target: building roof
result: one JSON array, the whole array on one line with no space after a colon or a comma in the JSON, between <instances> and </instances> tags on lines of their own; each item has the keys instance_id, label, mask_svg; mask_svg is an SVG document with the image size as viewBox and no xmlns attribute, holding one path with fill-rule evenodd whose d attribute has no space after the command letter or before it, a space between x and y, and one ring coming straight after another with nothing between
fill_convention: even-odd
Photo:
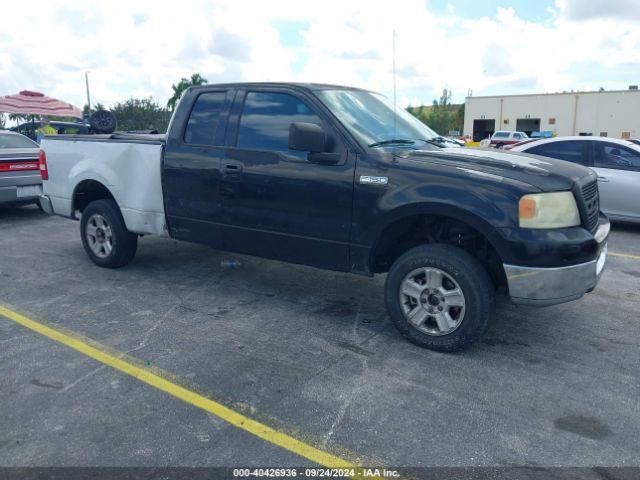
<instances>
[{"instance_id":1,"label":"building roof","mask_svg":"<svg viewBox=\"0 0 640 480\"><path fill-rule=\"evenodd\" d=\"M572 95L595 94L610 94L614 93L618 94L623 93L632 93L636 94L640 93L640 90L626 89L628 90L615 90L593 91L584 91L564 92L542 93L515 94L503 95L474 96L467 96L465 100L474 99L506 98L523 97L550 96Z\"/></svg>"}]
</instances>

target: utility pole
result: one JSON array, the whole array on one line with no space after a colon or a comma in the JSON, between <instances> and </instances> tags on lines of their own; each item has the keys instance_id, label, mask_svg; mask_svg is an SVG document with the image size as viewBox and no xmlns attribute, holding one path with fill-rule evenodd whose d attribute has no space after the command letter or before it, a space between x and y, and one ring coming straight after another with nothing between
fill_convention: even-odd
<instances>
[{"instance_id":1,"label":"utility pole","mask_svg":"<svg viewBox=\"0 0 640 480\"><path fill-rule=\"evenodd\" d=\"M396 126L397 121L396 116L396 56L396 31L397 30L393 29L392 36L392 62L393 84L393 96L394 120L393 129L394 127L393 135L393 139L397 139L396 132L397 129ZM395 146L394 149L395 152Z\"/></svg>"},{"instance_id":2,"label":"utility pole","mask_svg":"<svg viewBox=\"0 0 640 480\"><path fill-rule=\"evenodd\" d=\"M88 112L90 116L91 114L91 106L90 93L88 75L89 71L86 71L85 74L86 92L87 98Z\"/></svg>"}]
</instances>

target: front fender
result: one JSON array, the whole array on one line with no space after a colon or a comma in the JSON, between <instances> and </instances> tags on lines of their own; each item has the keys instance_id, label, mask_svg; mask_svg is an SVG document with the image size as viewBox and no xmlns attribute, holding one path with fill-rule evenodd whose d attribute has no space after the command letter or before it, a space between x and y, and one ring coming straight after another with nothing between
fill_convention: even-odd
<instances>
[{"instance_id":1,"label":"front fender","mask_svg":"<svg viewBox=\"0 0 640 480\"><path fill-rule=\"evenodd\" d=\"M436 215L455 219L472 227L479 232L500 252L499 246L494 244L491 239L496 228L512 228L518 225L518 202L523 194L538 191L536 187L505 177L448 165L408 161L395 163L373 162L363 165L356 174L356 180L362 175L388 176L388 185L367 185L356 182L354 190L354 204L352 230L352 270L367 272L370 254L384 231L395 222L415 215Z\"/></svg>"}]
</instances>

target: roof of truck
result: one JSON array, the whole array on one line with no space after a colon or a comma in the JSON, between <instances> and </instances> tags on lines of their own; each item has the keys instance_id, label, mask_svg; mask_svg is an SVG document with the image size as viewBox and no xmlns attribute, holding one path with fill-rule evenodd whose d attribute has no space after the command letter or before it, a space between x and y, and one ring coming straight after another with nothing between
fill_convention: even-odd
<instances>
[{"instance_id":1,"label":"roof of truck","mask_svg":"<svg viewBox=\"0 0 640 480\"><path fill-rule=\"evenodd\" d=\"M329 89L336 90L338 89L343 90L355 90L366 91L366 89L348 86L330 84L318 83L292 82L235 82L233 83L225 83L207 84L191 87L193 89L204 89L214 87L239 87L237 88L246 87L292 87L303 88L309 90L325 90Z\"/></svg>"}]
</instances>

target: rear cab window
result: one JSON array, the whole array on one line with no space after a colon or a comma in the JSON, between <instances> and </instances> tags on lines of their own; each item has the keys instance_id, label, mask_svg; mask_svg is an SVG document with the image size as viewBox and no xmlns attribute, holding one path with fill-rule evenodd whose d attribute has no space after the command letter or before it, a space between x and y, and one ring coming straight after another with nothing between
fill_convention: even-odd
<instances>
[{"instance_id":1,"label":"rear cab window","mask_svg":"<svg viewBox=\"0 0 640 480\"><path fill-rule=\"evenodd\" d=\"M226 91L202 92L196 99L190 114L185 130L183 139L185 143L197 145L216 145L216 135L221 123L221 116L225 113L227 93Z\"/></svg>"},{"instance_id":2,"label":"rear cab window","mask_svg":"<svg viewBox=\"0 0 640 480\"><path fill-rule=\"evenodd\" d=\"M493 136L493 138L509 138L509 132L495 132Z\"/></svg>"}]
</instances>

